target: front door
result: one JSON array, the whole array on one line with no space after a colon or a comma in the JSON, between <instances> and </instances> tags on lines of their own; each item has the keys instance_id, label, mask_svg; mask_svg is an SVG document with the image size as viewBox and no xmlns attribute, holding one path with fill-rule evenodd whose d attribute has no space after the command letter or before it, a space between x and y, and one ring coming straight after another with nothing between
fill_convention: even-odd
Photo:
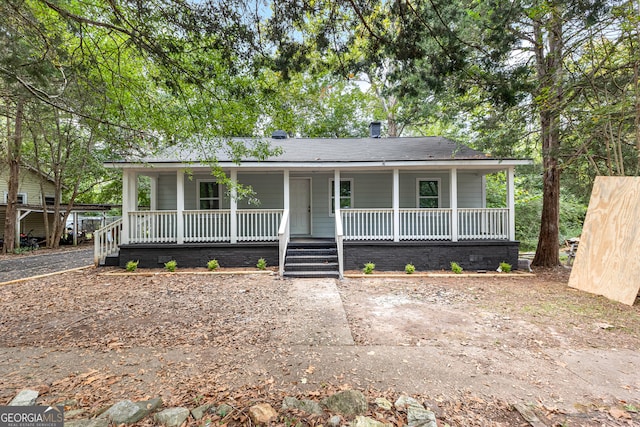
<instances>
[{"instance_id":1,"label":"front door","mask_svg":"<svg viewBox=\"0 0 640 427\"><path fill-rule=\"evenodd\" d=\"M311 235L311 178L290 178L290 217L291 215L290 231L292 235Z\"/></svg>"}]
</instances>

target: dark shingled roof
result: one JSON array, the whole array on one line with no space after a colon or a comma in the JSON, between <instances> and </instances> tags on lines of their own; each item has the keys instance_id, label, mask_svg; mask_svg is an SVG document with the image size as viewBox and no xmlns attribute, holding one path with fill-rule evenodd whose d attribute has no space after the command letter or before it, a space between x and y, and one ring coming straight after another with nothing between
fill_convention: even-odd
<instances>
[{"instance_id":1,"label":"dark shingled roof","mask_svg":"<svg viewBox=\"0 0 640 427\"><path fill-rule=\"evenodd\" d=\"M455 160L492 159L488 155L442 137L406 137L400 138L306 138L274 139L230 138L227 142L243 142L248 146L252 146L260 141L266 141L273 147L282 147L282 154L261 161L266 162L357 162ZM220 163L233 161L232 156L218 145L202 142L195 144L174 146L155 156L140 159L140 161L152 163L197 162L214 156ZM251 162L257 159L242 157L242 162ZM222 146L226 145L223 139Z\"/></svg>"}]
</instances>

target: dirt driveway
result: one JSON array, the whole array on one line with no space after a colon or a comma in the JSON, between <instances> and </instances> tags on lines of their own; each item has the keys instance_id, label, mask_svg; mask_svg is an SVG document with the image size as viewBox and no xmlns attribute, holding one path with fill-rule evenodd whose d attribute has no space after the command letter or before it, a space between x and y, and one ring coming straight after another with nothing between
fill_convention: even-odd
<instances>
[{"instance_id":1,"label":"dirt driveway","mask_svg":"<svg viewBox=\"0 0 640 427\"><path fill-rule=\"evenodd\" d=\"M640 425L640 304L629 307L566 287L568 272L543 272L534 277L462 277L438 278L414 277L331 280L281 280L271 275L158 274L143 276L103 275L110 270L93 269L0 287L0 404L24 387L39 388L47 404L75 397L83 408L97 408L123 398L136 399L162 396L167 406L203 401L279 400L284 394L318 398L338 388L355 387L375 396L395 397L404 392L426 400L439 408L439 420L454 426L521 425L525 422L513 406L531 405L544 426Z\"/></svg>"}]
</instances>

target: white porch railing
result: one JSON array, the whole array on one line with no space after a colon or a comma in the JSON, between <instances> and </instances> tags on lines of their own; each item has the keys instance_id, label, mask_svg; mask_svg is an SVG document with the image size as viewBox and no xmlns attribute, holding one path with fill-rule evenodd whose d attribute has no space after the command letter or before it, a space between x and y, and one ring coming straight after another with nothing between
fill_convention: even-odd
<instances>
[{"instance_id":1,"label":"white porch railing","mask_svg":"<svg viewBox=\"0 0 640 427\"><path fill-rule=\"evenodd\" d=\"M283 213L280 225L278 230L279 248L279 275L282 277L284 274L284 270L286 254L289 241L290 237L290 231L289 210L285 210Z\"/></svg>"},{"instance_id":2,"label":"white porch railing","mask_svg":"<svg viewBox=\"0 0 640 427\"><path fill-rule=\"evenodd\" d=\"M230 210L195 210L183 211L181 218L178 217L177 211L161 210L163 211L137 211L129 213L129 243L174 243L178 241L177 230L178 221L183 221L184 243L207 242L230 242L232 235ZM248 209L237 211L237 241L277 241L279 228L283 212L281 209Z\"/></svg>"},{"instance_id":3,"label":"white porch railing","mask_svg":"<svg viewBox=\"0 0 640 427\"><path fill-rule=\"evenodd\" d=\"M393 209L344 209L340 210L344 233L344 240L393 240Z\"/></svg>"},{"instance_id":4,"label":"white porch railing","mask_svg":"<svg viewBox=\"0 0 640 427\"><path fill-rule=\"evenodd\" d=\"M478 240L487 239L508 240L509 236L509 224L508 220L509 212L508 208L497 209L458 209L458 235L460 240Z\"/></svg>"},{"instance_id":5,"label":"white porch railing","mask_svg":"<svg viewBox=\"0 0 640 427\"><path fill-rule=\"evenodd\" d=\"M177 211L140 211L130 212L127 218L129 227L129 243L173 243L178 241L178 221L183 221L184 242L228 242L232 240L231 215L230 210L190 210L183 212L182 218L178 217ZM399 229L398 236L400 240L452 240L452 209L399 209ZM393 209L383 208L381 209L344 209L339 212L344 240L394 240L393 221ZM509 240L509 210L505 208L499 209L457 209L458 240ZM279 241L284 211L280 209L245 209L237 211L237 242L259 241ZM117 238L106 243L106 232L96 231L96 257L103 257L106 251L116 252L119 242L119 229L111 228L109 232L115 237L117 232Z\"/></svg>"},{"instance_id":6,"label":"white porch railing","mask_svg":"<svg viewBox=\"0 0 640 427\"><path fill-rule=\"evenodd\" d=\"M230 241L231 235L231 229L230 220L231 214L230 210L191 210L187 211L183 211L184 225L184 242L221 242Z\"/></svg>"},{"instance_id":7,"label":"white porch railing","mask_svg":"<svg viewBox=\"0 0 640 427\"><path fill-rule=\"evenodd\" d=\"M284 211L280 209L247 209L237 211L238 223L238 234L237 232L238 241L277 241L280 222Z\"/></svg>"},{"instance_id":8,"label":"white porch railing","mask_svg":"<svg viewBox=\"0 0 640 427\"><path fill-rule=\"evenodd\" d=\"M122 219L119 219L97 230L93 233L94 239L94 263L97 267L102 262L104 262L107 256L118 252L121 241Z\"/></svg>"},{"instance_id":9,"label":"white porch railing","mask_svg":"<svg viewBox=\"0 0 640 427\"><path fill-rule=\"evenodd\" d=\"M400 240L451 240L451 209L400 209Z\"/></svg>"},{"instance_id":10,"label":"white porch railing","mask_svg":"<svg viewBox=\"0 0 640 427\"><path fill-rule=\"evenodd\" d=\"M452 209L417 209L399 209L400 222L399 240L452 240ZM508 208L501 209L457 209L458 240L508 240ZM343 223L345 240L393 240L393 209L347 209L341 210L341 218Z\"/></svg>"},{"instance_id":11,"label":"white porch railing","mask_svg":"<svg viewBox=\"0 0 640 427\"><path fill-rule=\"evenodd\" d=\"M139 211L129 212L129 243L172 243L177 241L177 211Z\"/></svg>"}]
</instances>

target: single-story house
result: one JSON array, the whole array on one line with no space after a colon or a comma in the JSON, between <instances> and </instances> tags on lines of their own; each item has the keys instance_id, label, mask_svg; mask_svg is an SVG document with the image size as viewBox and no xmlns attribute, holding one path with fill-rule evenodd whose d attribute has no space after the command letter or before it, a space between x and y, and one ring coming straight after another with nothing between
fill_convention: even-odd
<instances>
[{"instance_id":1,"label":"single-story house","mask_svg":"<svg viewBox=\"0 0 640 427\"><path fill-rule=\"evenodd\" d=\"M253 267L261 257L285 276L342 276L344 270L361 269L365 263L374 262L377 270L403 270L407 263L413 263L417 270L449 269L452 261L469 270L495 270L501 261L517 266L519 244L515 239L514 210L514 166L532 163L525 159L497 159L442 137L366 138L297 139L275 133L270 145L282 148L280 153L263 160L247 157L239 163L226 153L207 148L207 143L187 148L177 145L159 155L110 162L107 166L123 170L122 220L96 233L96 263L113 263L124 267L128 261L138 261L140 267L160 267L169 260L176 260L179 267L205 267L208 260L217 259L222 267ZM506 199L502 208L486 208L485 176L506 170L507 182ZM213 155L230 180L252 188L261 205L257 206L236 197L234 185L228 189L216 182L207 159ZM137 207L137 189L140 175L150 178L150 209L142 210ZM233 138L233 143L253 144L256 140Z\"/></svg>"}]
</instances>

